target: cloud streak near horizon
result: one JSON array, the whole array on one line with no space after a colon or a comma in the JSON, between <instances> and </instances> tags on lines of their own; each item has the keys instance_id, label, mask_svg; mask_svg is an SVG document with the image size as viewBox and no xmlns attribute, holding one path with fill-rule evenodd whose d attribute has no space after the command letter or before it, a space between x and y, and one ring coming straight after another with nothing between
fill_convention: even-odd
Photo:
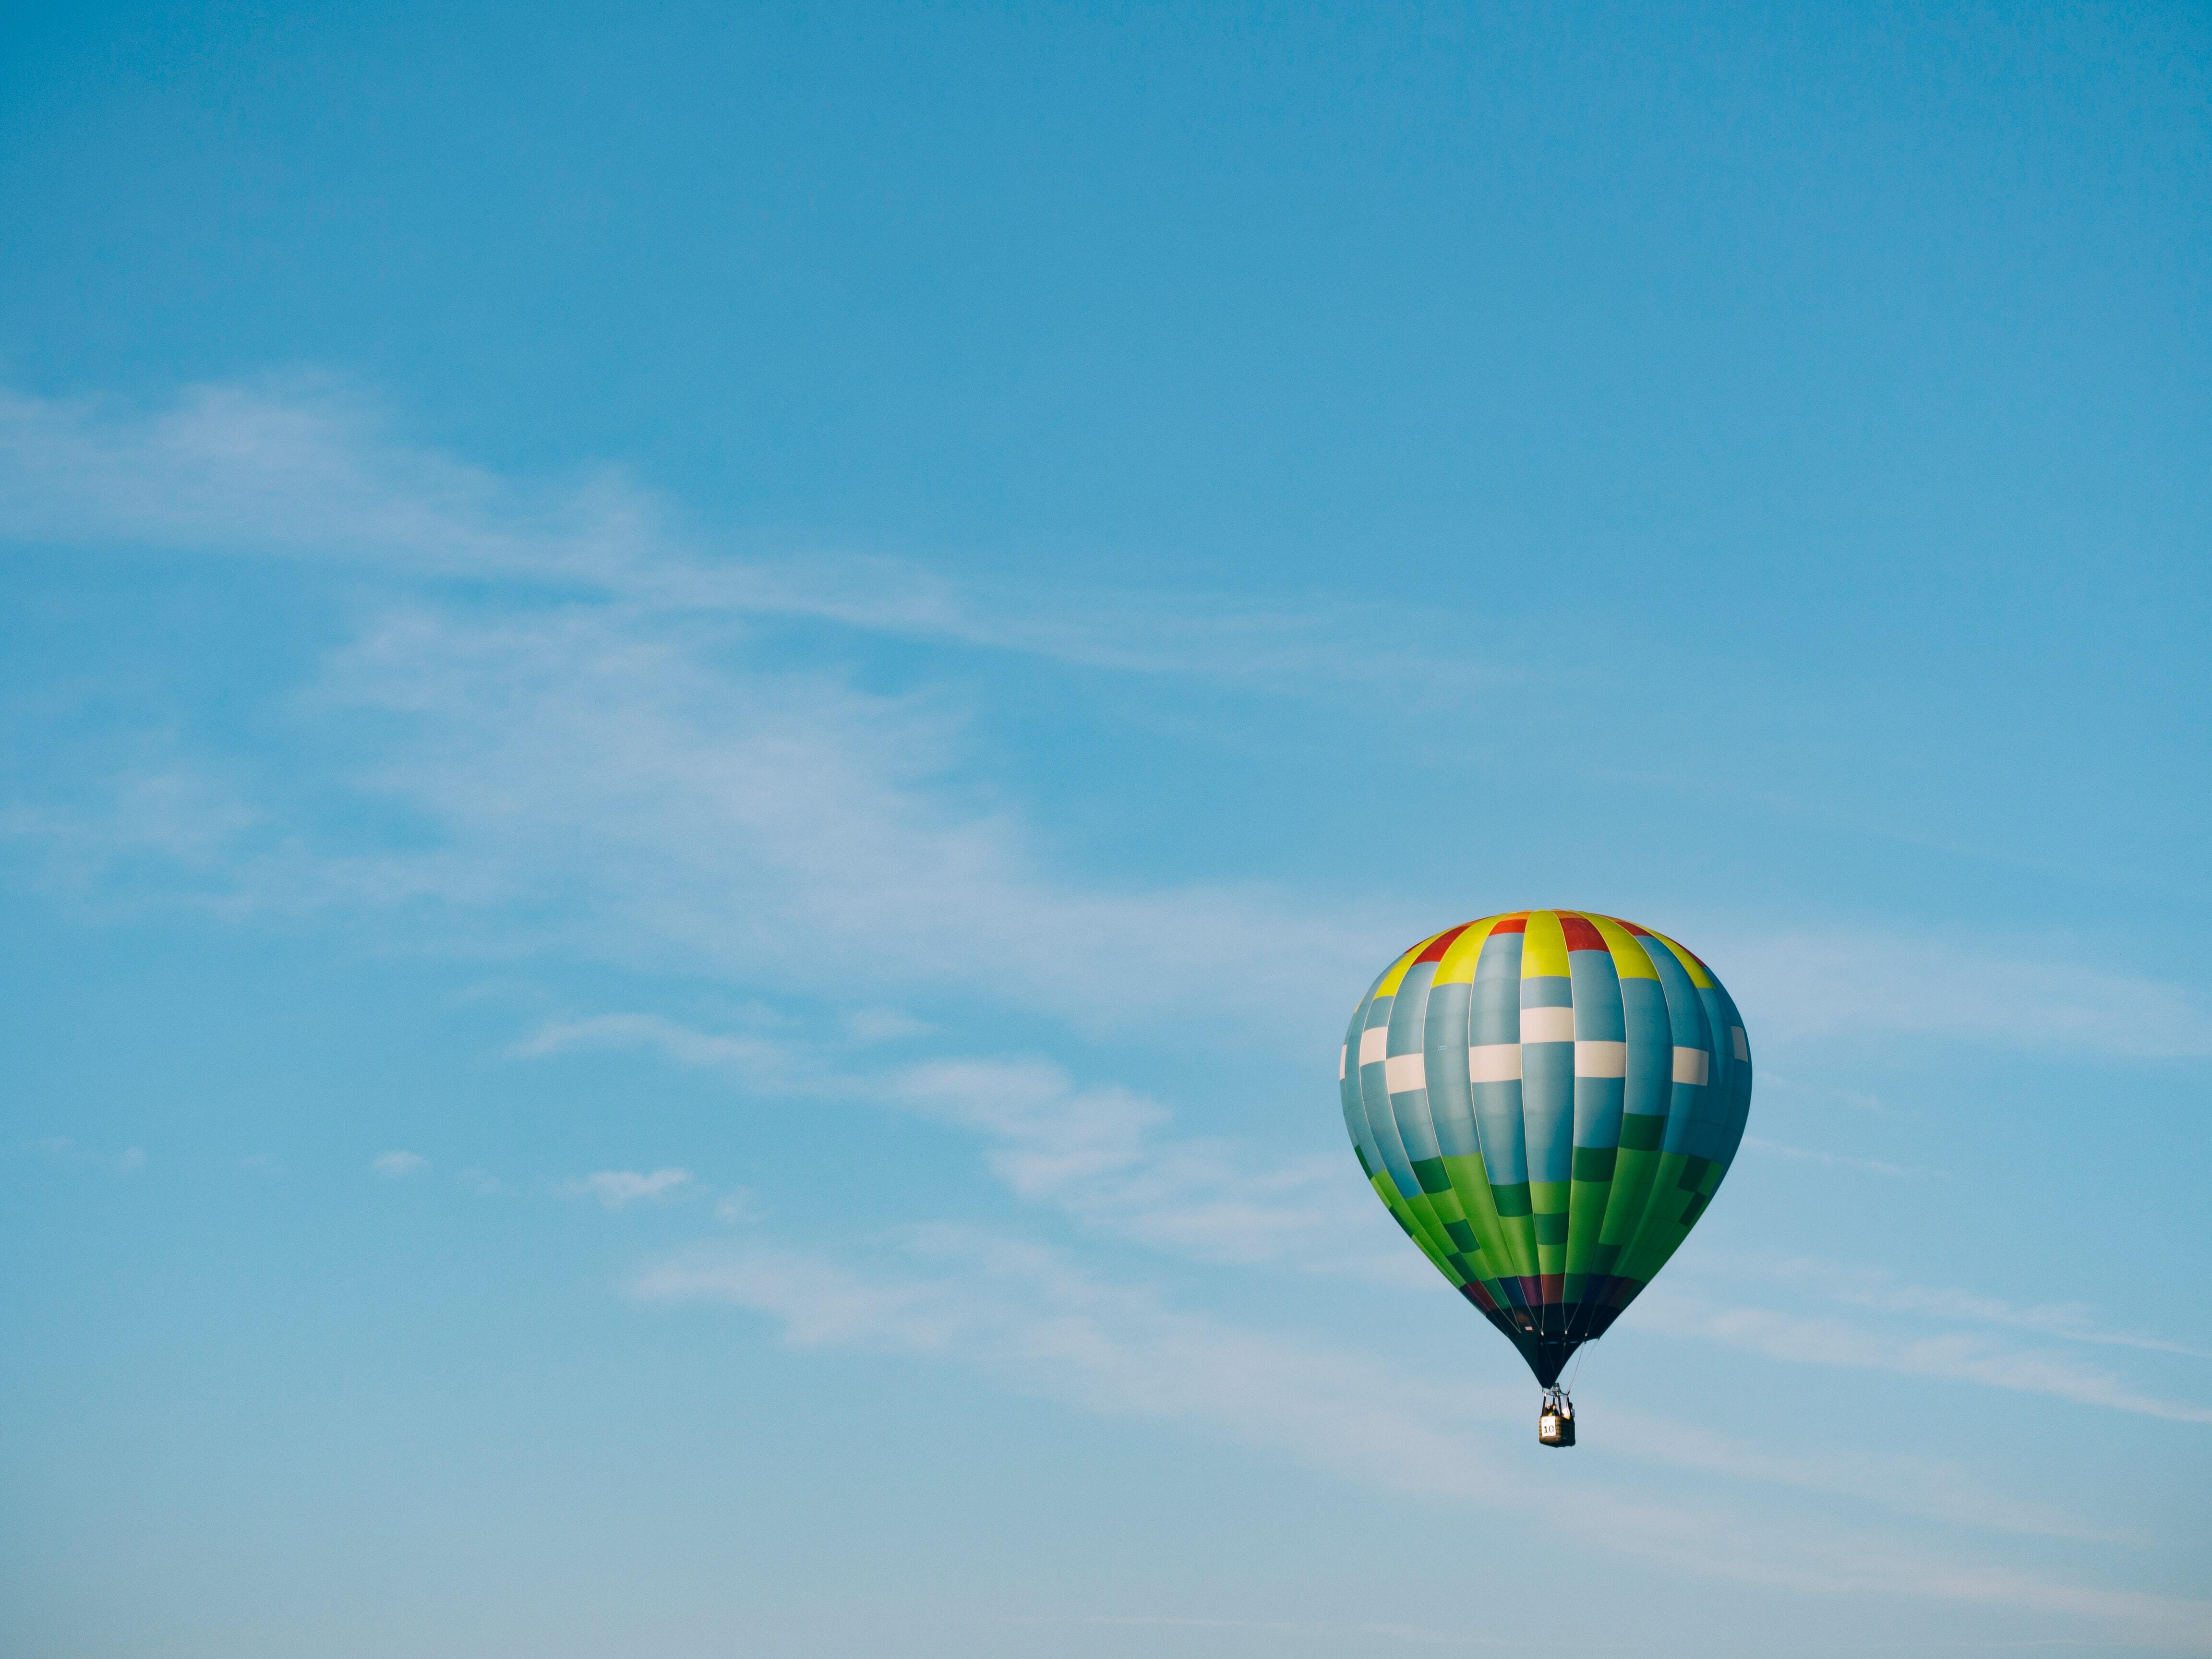
<instances>
[{"instance_id":1,"label":"cloud streak near horizon","mask_svg":"<svg viewBox=\"0 0 2212 1659\"><path fill-rule=\"evenodd\" d=\"M775 1321L793 1346L913 1353L981 1370L1000 1385L1105 1414L1188 1423L1261 1450L1285 1452L1343 1480L1466 1506L1505 1504L1583 1547L1593 1544L1704 1577L1780 1585L1821 1595L1885 1594L2008 1606L2117 1622L2146 1638L2196 1650L2212 1648L2212 1603L2094 1589L1932 1554L1902 1541L1796 1525L1782 1534L1750 1528L1723 1508L1656 1504L1600 1481L1528 1482L1484 1455L1467 1419L1500 1418L1522 1401L1501 1389L1480 1394L1416 1382L1362 1357L1328 1352L1166 1306L1154 1292L1100 1284L1037 1246L957 1228L914 1230L902 1246L920 1273L858 1274L817 1254L764 1247L713 1246L662 1257L637 1274L629 1294L645 1304L712 1303L743 1308ZM1892 1487L1877 1468L1762 1453L1711 1433L1676 1436L1671 1425L1645 1425L1668 1462L1747 1480L1875 1498L1905 1510L1998 1529L2069 1534L2066 1522L2031 1505L2016 1512L1964 1481L1924 1479Z\"/></svg>"}]
</instances>

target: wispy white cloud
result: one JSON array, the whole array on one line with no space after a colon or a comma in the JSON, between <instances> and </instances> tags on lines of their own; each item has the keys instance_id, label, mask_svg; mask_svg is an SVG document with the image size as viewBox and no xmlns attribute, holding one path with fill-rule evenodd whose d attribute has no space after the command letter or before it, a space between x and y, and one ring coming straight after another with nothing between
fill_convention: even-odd
<instances>
[{"instance_id":1,"label":"wispy white cloud","mask_svg":"<svg viewBox=\"0 0 2212 1659\"><path fill-rule=\"evenodd\" d=\"M767 1207L756 1194L743 1187L732 1188L717 1200L714 1212L718 1221L731 1224L755 1222L764 1218L769 1212Z\"/></svg>"},{"instance_id":2,"label":"wispy white cloud","mask_svg":"<svg viewBox=\"0 0 2212 1659\"><path fill-rule=\"evenodd\" d=\"M979 1137L988 1166L1020 1198L1051 1206L1088 1227L1189 1260L1276 1266L1427 1289L1434 1271L1401 1240L1340 1157L1283 1160L1225 1140L1174 1135L1166 1106L1116 1085L1079 1085L1061 1066L1037 1058L940 1060L878 1073L848 1074L793 1042L716 1037L653 1016L626 1015L552 1024L520 1047L523 1054L553 1054L579 1040L652 1047L683 1064L724 1066L756 1086L790 1089L904 1110ZM2079 1403L2196 1421L2205 1408L2159 1399L2100 1369L1954 1330L1863 1328L1804 1312L1802 1296L1949 1326L1991 1326L2064 1340L2185 1354L2200 1351L2166 1338L2109 1330L2081 1304L2022 1305L1963 1291L1902 1284L1881 1272L1798 1260L1731 1260L1700 1253L1701 1271L1787 1285L1797 1300L1778 1312L1700 1302L1672 1276L1640 1300L1632 1322L1659 1320L1664 1328L1788 1361L1879 1369L2050 1395ZM1772 1148L1892 1176L1921 1173L1867 1160Z\"/></svg>"},{"instance_id":3,"label":"wispy white cloud","mask_svg":"<svg viewBox=\"0 0 2212 1659\"><path fill-rule=\"evenodd\" d=\"M179 900L233 917L337 911L404 919L407 941L505 955L527 950L813 991L871 1006L906 991L988 987L1005 1006L1042 1010L1091 1030L1163 1018L1287 1024L1333 1018L1343 993L1403 932L1367 917L1314 914L1258 885L1093 884L1054 872L1018 815L975 798L957 775L958 720L927 696L884 696L818 677L752 670L720 656L716 642L607 606L491 620L419 608L387 614L332 665L314 704L332 720L362 710L386 718L382 760L330 782L380 813L409 818L414 848L344 846L229 800L215 783L187 790L163 764L172 817L192 802L196 827L149 838L134 805L138 781L118 779L100 809L17 808L0 828L52 848L57 870L81 887L159 888L149 857L165 856Z\"/></svg>"},{"instance_id":4,"label":"wispy white cloud","mask_svg":"<svg viewBox=\"0 0 2212 1659\"><path fill-rule=\"evenodd\" d=\"M1185 1018L1194 1006L1298 1031L1323 1029L1375 964L1412 933L1382 899L1316 904L1260 884L1107 882L1067 869L1021 815L976 781L957 701L785 671L750 646L762 619L786 617L1134 672L1210 672L1268 684L1362 660L1335 621L1167 599L990 603L908 565L843 559L760 560L702 552L647 494L614 473L549 486L520 484L403 445L328 390L209 388L152 416L20 398L0 405L0 514L22 536L336 562L399 579L413 597L380 608L301 708L304 720L374 726L335 787L408 819L416 851L340 844L286 817L243 771L161 757L110 773L100 807L9 807L0 828L64 850L88 884L121 865L167 861L198 902L228 915L406 912L409 939L711 974L744 987L793 985L855 1005L847 1035L863 1044L919 1035L882 1010L917 993L957 991L1096 1030ZM943 1265L885 1279L805 1255L758 1250L670 1259L639 1281L642 1297L735 1302L781 1319L792 1340L938 1352L1091 1409L1189 1419L1370 1483L1472 1504L1515 1491L1459 1425L1466 1407L1361 1360L1247 1332L1070 1274L1053 1257L941 1236ZM1171 1133L1163 1103L1031 1056L950 1059L867 1071L760 1033L705 1033L651 1012L557 1021L523 1045L534 1055L640 1045L781 1090L868 1089L886 1105L973 1133L1010 1190L1097 1229L1184 1255L1432 1277L1337 1162L1255 1159L1246 1147ZM2212 1054L2212 1019L2186 988L2106 971L2047 943L2007 953L1873 930L1747 931L1698 939L1738 992L1760 1041L1895 1033L2139 1059ZM2079 1613L2203 1640L2203 1609L1939 1563L1844 1535L1784 1547L1734 1520L1607 1501L1588 1510L1595 1534L1644 1553L1696 1538L1694 1568L1822 1589L1897 1589ZM1831 1319L1690 1303L1677 1308L1677 1329L1795 1362L1866 1366L2173 1415L2109 1373L1973 1334L1897 1333ZM2065 1534L2066 1519L1984 1494L1674 1435L1690 1467L1871 1498L1966 1523ZM564 1190L615 1209L696 1192L689 1170L598 1171ZM2004 1326L1974 1298L1915 1304L1899 1287L1865 1312ZM493 618L439 583L450 577L528 585L528 603ZM2010 1327L2053 1338L2087 1339L2024 1309ZM428 1161L395 1152L376 1167L398 1177Z\"/></svg>"},{"instance_id":5,"label":"wispy white cloud","mask_svg":"<svg viewBox=\"0 0 2212 1659\"><path fill-rule=\"evenodd\" d=\"M1748 1024L1767 1042L1893 1034L2041 1051L2071 1049L2140 1060L2212 1057L2212 1009L2198 992L2176 983L2102 968L2063 940L2024 939L2009 949L1963 946L1954 941L1897 930L1864 929L1755 931L1719 926L1701 935L1701 949L1739 999Z\"/></svg>"},{"instance_id":6,"label":"wispy white cloud","mask_svg":"<svg viewBox=\"0 0 2212 1659\"><path fill-rule=\"evenodd\" d=\"M1624 1319L1623 1327L1701 1338L1784 1362L1875 1370L2043 1395L2179 1422L2212 1423L2212 1407L2162 1399L2146 1394L2115 1373L2056 1352L2025 1348L1983 1334L1954 1331L1925 1334L1772 1309L1717 1304L1661 1280L1643 1294Z\"/></svg>"},{"instance_id":7,"label":"wispy white cloud","mask_svg":"<svg viewBox=\"0 0 2212 1659\"><path fill-rule=\"evenodd\" d=\"M260 823L265 816L213 776L179 769L122 775L112 780L100 811L93 813L19 805L0 811L0 833L94 844L87 850L112 856L138 854L159 856L179 864L198 866L226 858L241 835Z\"/></svg>"},{"instance_id":8,"label":"wispy white cloud","mask_svg":"<svg viewBox=\"0 0 2212 1659\"><path fill-rule=\"evenodd\" d=\"M1747 1149L1795 1161L1816 1163L1825 1167L1845 1169L1893 1178L1923 1178L1929 1172L1923 1169L1905 1167L1885 1161L1813 1149L1797 1147L1746 1133L1741 1144Z\"/></svg>"},{"instance_id":9,"label":"wispy white cloud","mask_svg":"<svg viewBox=\"0 0 2212 1659\"><path fill-rule=\"evenodd\" d=\"M621 1017L596 1028L616 1040L651 1043L678 1060L713 1066L734 1058L750 1076L808 1077L805 1088L902 1109L979 1136L989 1166L1019 1197L1051 1205L1087 1226L1194 1261L1262 1263L1426 1286L1432 1271L1395 1235L1336 1159L1273 1163L1227 1144L1167 1135L1170 1115L1163 1105L1116 1086L1078 1086L1063 1068L1042 1060L944 1060L863 1078L791 1065L786 1048L773 1069L753 1065L750 1049L728 1056L714 1038L642 1017ZM2101 1330L2081 1307L2021 1307L1986 1296L1900 1284L1878 1273L1802 1261L1735 1263L1735 1272L1878 1314L1911 1316L1947 1326L1938 1330L1858 1324L1792 1306L1781 1310L1718 1304L1665 1280L1639 1299L1628 1322L1784 1361L1881 1370L2036 1395L2179 1421L2212 1421L2212 1409L2157 1397L2104 1368L1955 1328L1983 1324L2056 1338L2189 1353L2181 1343ZM1908 1481L1925 1512L1960 1513L1977 1503L1956 1486ZM1864 1491L1832 1469L1805 1476L1832 1489ZM539 1053L559 1045L534 1041L525 1048Z\"/></svg>"},{"instance_id":10,"label":"wispy white cloud","mask_svg":"<svg viewBox=\"0 0 2212 1659\"><path fill-rule=\"evenodd\" d=\"M690 1195L696 1186L695 1177L688 1170L669 1167L646 1172L622 1170L599 1171L561 1184L556 1189L562 1195L591 1199L611 1211L621 1211L639 1203L666 1204Z\"/></svg>"},{"instance_id":11,"label":"wispy white cloud","mask_svg":"<svg viewBox=\"0 0 2212 1659\"><path fill-rule=\"evenodd\" d=\"M1840 1104L1854 1111L1881 1116L1890 1115L1890 1108L1879 1095L1862 1090L1843 1087L1828 1081L1808 1081L1799 1074L1780 1071L1770 1064L1760 1067L1759 1087L1762 1098L1777 1094L1808 1098L1822 1105Z\"/></svg>"},{"instance_id":12,"label":"wispy white cloud","mask_svg":"<svg viewBox=\"0 0 2212 1659\"><path fill-rule=\"evenodd\" d=\"M353 562L421 576L517 580L665 613L800 617L862 629L1037 655L1091 667L1261 680L1284 689L1383 674L1384 653L1346 648L1358 623L1391 641L1391 673L1402 678L1419 623L1402 616L1365 616L1340 599L1301 609L1187 594L975 592L905 561L812 551L800 558L706 552L653 493L615 468L535 483L506 478L401 440L359 393L325 376L196 386L167 408L144 410L94 399L56 400L0 391L0 521L15 540L142 544L221 554ZM1421 665L1421 682L1468 686L1504 677L1455 642Z\"/></svg>"},{"instance_id":13,"label":"wispy white cloud","mask_svg":"<svg viewBox=\"0 0 2212 1659\"><path fill-rule=\"evenodd\" d=\"M2121 1346L2199 1358L2212 1358L2212 1352L2160 1336L2112 1329L2087 1304L2077 1303L2023 1304L1960 1289L1904 1283L1881 1268L1841 1265L1805 1258L1729 1257L1706 1253L1700 1257L1702 1273L1768 1281L1807 1290L1833 1302L1885 1313L1905 1315L1950 1322L1997 1327L2088 1345Z\"/></svg>"},{"instance_id":14,"label":"wispy white cloud","mask_svg":"<svg viewBox=\"0 0 2212 1659\"><path fill-rule=\"evenodd\" d=\"M599 473L558 491L519 488L450 459L394 441L370 410L332 380L302 377L256 386L211 385L188 391L173 407L148 412L97 399L54 400L0 392L0 512L16 538L64 542L133 542L223 553L367 559L430 574L521 574L584 580L619 571L646 535L638 494L615 473Z\"/></svg>"},{"instance_id":15,"label":"wispy white cloud","mask_svg":"<svg viewBox=\"0 0 2212 1659\"><path fill-rule=\"evenodd\" d=\"M1284 614L1173 596L975 595L913 566L815 555L779 561L706 550L651 494L616 471L548 482L514 481L402 441L357 401L326 382L201 386L163 410L0 395L0 516L17 538L114 543L356 564L422 588L447 577L527 584L532 600L490 619L459 598L391 609L333 662L308 712L316 718L376 717L382 758L328 781L415 822L416 850L338 846L287 819L245 779L171 757L116 770L99 809L20 802L0 811L0 829L40 844L86 888L134 860L167 859L190 901L231 915L332 907L408 912L410 939L463 937L501 952L533 947L805 986L874 1007L913 990L957 987L1100 1030L1204 1011L1314 1030L1426 918L1399 915L1384 894L1321 907L1258 884L1099 882L1060 868L1024 817L975 785L960 707L925 694L888 695L767 666L744 630L774 617L1045 655L1069 663L1300 683L1407 649L1407 618L1349 619L1340 605ZM2058 940L2002 950L1876 929L1778 932L1717 927L1699 942L1737 992L1761 1042L1890 1033L2140 1058L2212 1055L2212 1013L2191 988L2098 967ZM1450 650L1405 679L1437 684L1466 653ZM1393 641L1389 653L1358 649L1360 627Z\"/></svg>"},{"instance_id":16,"label":"wispy white cloud","mask_svg":"<svg viewBox=\"0 0 2212 1659\"><path fill-rule=\"evenodd\" d=\"M1007 1005L1037 1006L1092 1027L1209 1007L1236 1017L1334 1006L1340 987L1395 937L1372 922L1307 915L1261 890L1191 884L1115 890L1054 875L1021 821L1000 808L963 805L952 776L957 723L927 697L878 696L816 678L753 672L715 659L710 641L645 630L622 613L593 611L487 623L420 611L389 619L336 666L326 696L408 720L416 738L363 783L443 828L448 862L480 872L477 888L542 910L568 945L637 961L686 963L751 982L792 979L848 997L905 988L990 985Z\"/></svg>"},{"instance_id":17,"label":"wispy white cloud","mask_svg":"<svg viewBox=\"0 0 2212 1659\"><path fill-rule=\"evenodd\" d=\"M896 1009L865 1008L850 1011L842 1019L846 1033L853 1041L865 1044L886 1043L933 1035L939 1027Z\"/></svg>"},{"instance_id":18,"label":"wispy white cloud","mask_svg":"<svg viewBox=\"0 0 2212 1659\"><path fill-rule=\"evenodd\" d=\"M842 1070L833 1054L789 1041L702 1032L656 1015L623 1014L550 1023L517 1047L521 1055L543 1056L583 1046L648 1048L680 1064L721 1068L746 1086L857 1102L905 1112L979 1137L988 1168L1021 1199L1052 1206L1089 1227L1189 1259L1217 1262L1272 1263L1405 1284L1426 1284L1433 1272L1405 1243L1342 1156L1285 1158L1222 1139L1171 1135L1167 1106L1120 1085L1081 1085L1060 1065L1036 1056L939 1059L878 1072Z\"/></svg>"},{"instance_id":19,"label":"wispy white cloud","mask_svg":"<svg viewBox=\"0 0 2212 1659\"><path fill-rule=\"evenodd\" d=\"M391 1150L379 1154L372 1159L370 1167L374 1172L386 1178L399 1179L418 1172L429 1167L430 1160L421 1155L404 1150Z\"/></svg>"},{"instance_id":20,"label":"wispy white cloud","mask_svg":"<svg viewBox=\"0 0 2212 1659\"><path fill-rule=\"evenodd\" d=\"M978 1133L991 1143L990 1167L1018 1193L1028 1197L1065 1192L1128 1169L1144 1157L1148 1133L1166 1122L1170 1113L1157 1103L1114 1085L1078 1089L1062 1067L1042 1060L944 1060L924 1062L894 1073L886 1080L891 1098L916 1115Z\"/></svg>"},{"instance_id":21,"label":"wispy white cloud","mask_svg":"<svg viewBox=\"0 0 2212 1659\"><path fill-rule=\"evenodd\" d=\"M987 1141L987 1164L1016 1194L1054 1205L1088 1225L1179 1255L1207 1261L1272 1262L1419 1283L1433 1271L1410 1251L1341 1157L1284 1159L1228 1140L1164 1135L1172 1114L1164 1105L1116 1085L1078 1085L1063 1067L1040 1059L964 1059L915 1066L871 1083L869 1092L884 1103L975 1133Z\"/></svg>"},{"instance_id":22,"label":"wispy white cloud","mask_svg":"<svg viewBox=\"0 0 2212 1659\"><path fill-rule=\"evenodd\" d=\"M2087 1524L2058 1506L1992 1490L1969 1469L1924 1449L1904 1455L1862 1449L1829 1449L1800 1443L1743 1440L1705 1424L1656 1418L1631 1403L1608 1399L1601 1408L1606 1436L1635 1461L1844 1498L1946 1523L2001 1533L2143 1544L2142 1536Z\"/></svg>"},{"instance_id":23,"label":"wispy white cloud","mask_svg":"<svg viewBox=\"0 0 2212 1659\"><path fill-rule=\"evenodd\" d=\"M2200 1358L2212 1358L2212 1352L2161 1337L2100 1328L2094 1310L2081 1303L2022 1305L1957 1290L1892 1284L1874 1277L1852 1288L1837 1291L1838 1298L1877 1310L2001 1326L2079 1343L2126 1347Z\"/></svg>"},{"instance_id":24,"label":"wispy white cloud","mask_svg":"<svg viewBox=\"0 0 2212 1659\"><path fill-rule=\"evenodd\" d=\"M526 580L543 591L537 605L489 620L459 603L394 609L333 664L313 708L327 719L366 711L390 721L385 758L343 782L432 830L429 848L404 854L320 844L181 758L122 771L99 811L17 804L0 827L49 846L88 888L128 860L159 853L196 876L188 896L221 912L431 906L464 930L488 927L620 961L674 961L757 981L796 971L848 997L957 981L1095 1025L1210 1005L1236 1015L1327 1000L1403 929L1311 913L1258 887L1193 884L1107 887L1054 874L1022 820L961 781L961 711L925 695L888 696L747 661L745 619L788 615L1126 667L1221 672L1284 663L1310 672L1363 657L1332 640L1291 646L1342 612L1276 620L1188 599L984 609L925 571L827 557L776 564L698 551L636 486L611 473L568 485L521 485L403 444L327 386L207 386L153 414L14 396L0 400L0 514L18 537L149 543L217 553L355 561L399 577Z\"/></svg>"},{"instance_id":25,"label":"wispy white cloud","mask_svg":"<svg viewBox=\"0 0 2212 1659\"><path fill-rule=\"evenodd\" d=\"M110 1169L118 1175L131 1176L148 1166L150 1155L144 1147L134 1145L124 1147L119 1152L98 1151L81 1145L76 1139L68 1136L51 1135L35 1139L27 1144L58 1163L81 1166L95 1165Z\"/></svg>"},{"instance_id":26,"label":"wispy white cloud","mask_svg":"<svg viewBox=\"0 0 2212 1659\"><path fill-rule=\"evenodd\" d=\"M848 1346L938 1358L977 1369L1000 1385L1108 1415L1176 1420L1371 1487L1515 1514L1590 1547L1656 1559L1701 1577L1732 1578L1819 1592L1905 1595L2068 1614L2126 1626L2131 1634L2195 1650L2212 1648L2212 1604L2089 1587L1947 1558L1925 1547L1803 1523L1751 1522L1729 1510L1651 1502L1600 1484L1527 1480L1483 1449L1527 1402L1518 1395L1447 1388L1409 1377L1364 1357L1334 1352L1173 1308L1149 1291L1099 1283L1035 1246L961 1230L931 1229L910 1237L911 1271L855 1273L820 1255L769 1249L696 1250L661 1259L638 1274L631 1293L651 1304L716 1303L745 1308L775 1319L794 1346ZM1831 1491L1834 1470L1783 1459L1765 1467L1742 1448L1675 1441L1666 1452L1675 1462ZM2069 1531L2056 1517L2032 1513L2014 1529ZM1870 1498L1883 1496L1871 1472L1844 1481Z\"/></svg>"},{"instance_id":27,"label":"wispy white cloud","mask_svg":"<svg viewBox=\"0 0 2212 1659\"><path fill-rule=\"evenodd\" d=\"M516 1046L514 1052L523 1057L541 1057L579 1049L648 1048L684 1065L727 1067L753 1076L783 1079L804 1056L788 1042L744 1034L708 1033L659 1014L623 1013L549 1022Z\"/></svg>"}]
</instances>

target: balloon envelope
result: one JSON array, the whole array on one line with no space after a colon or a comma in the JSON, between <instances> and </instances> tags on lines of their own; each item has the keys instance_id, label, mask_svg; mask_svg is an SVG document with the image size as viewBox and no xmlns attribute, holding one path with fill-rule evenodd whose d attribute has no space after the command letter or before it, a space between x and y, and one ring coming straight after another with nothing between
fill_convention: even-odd
<instances>
[{"instance_id":1,"label":"balloon envelope","mask_svg":"<svg viewBox=\"0 0 2212 1659\"><path fill-rule=\"evenodd\" d=\"M1672 1255L1710 1202L1742 1138L1753 1080L1744 1025L1726 991L1698 957L1666 937L1613 917L1560 909L1496 915L1439 933L1407 951L1382 975L1353 1015L1340 1066L1346 1125L1371 1186L1405 1231L1462 1294L1512 1340L1547 1389L1580 1343L1601 1335Z\"/></svg>"}]
</instances>

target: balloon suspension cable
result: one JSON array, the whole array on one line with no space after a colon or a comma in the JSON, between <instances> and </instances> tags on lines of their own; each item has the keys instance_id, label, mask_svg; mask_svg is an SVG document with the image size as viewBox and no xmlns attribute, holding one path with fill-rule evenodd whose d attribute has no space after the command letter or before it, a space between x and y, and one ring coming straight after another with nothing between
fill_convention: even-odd
<instances>
[{"instance_id":1,"label":"balloon suspension cable","mask_svg":"<svg viewBox=\"0 0 2212 1659\"><path fill-rule=\"evenodd\" d=\"M1588 1345L1586 1341L1577 1352L1574 1364L1567 1380L1559 1391L1563 1396L1571 1399L1572 1389L1588 1351Z\"/></svg>"}]
</instances>

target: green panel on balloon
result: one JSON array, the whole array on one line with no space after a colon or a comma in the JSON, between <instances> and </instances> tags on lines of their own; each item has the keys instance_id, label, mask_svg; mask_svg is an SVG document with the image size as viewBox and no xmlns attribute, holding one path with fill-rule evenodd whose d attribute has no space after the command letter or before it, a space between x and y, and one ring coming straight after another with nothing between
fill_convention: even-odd
<instances>
[{"instance_id":1,"label":"green panel on balloon","mask_svg":"<svg viewBox=\"0 0 2212 1659\"><path fill-rule=\"evenodd\" d=\"M1601 1337L1677 1249L1713 1198L1741 1140L1753 1086L1749 1046L1733 1001L1703 962L1674 941L1631 922L1589 913L1553 910L1504 914L1443 931L1411 948L1385 971L1355 1012L1340 1065L1345 1117L1363 1169L1380 1199L1441 1273L1512 1342L1547 1389L1582 1343Z\"/></svg>"}]
</instances>

